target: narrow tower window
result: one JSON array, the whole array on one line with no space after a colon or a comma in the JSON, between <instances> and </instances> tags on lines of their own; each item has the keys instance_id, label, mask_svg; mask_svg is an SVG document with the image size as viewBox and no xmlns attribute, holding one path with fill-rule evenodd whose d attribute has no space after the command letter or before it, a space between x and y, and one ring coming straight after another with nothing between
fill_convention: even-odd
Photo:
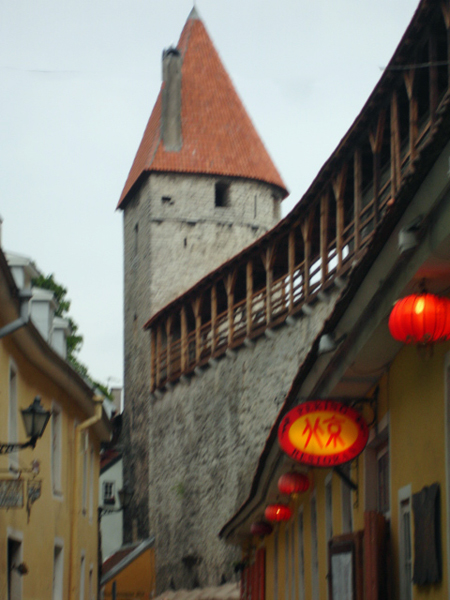
<instances>
[{"instance_id":1,"label":"narrow tower window","mask_svg":"<svg viewBox=\"0 0 450 600\"><path fill-rule=\"evenodd\" d=\"M215 184L215 207L225 207L229 206L229 184L224 182L220 181Z\"/></svg>"}]
</instances>

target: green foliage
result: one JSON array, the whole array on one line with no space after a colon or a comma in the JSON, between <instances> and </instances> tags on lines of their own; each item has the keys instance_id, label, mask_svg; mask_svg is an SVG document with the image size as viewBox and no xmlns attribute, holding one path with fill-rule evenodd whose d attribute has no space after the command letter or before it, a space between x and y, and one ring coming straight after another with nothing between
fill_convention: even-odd
<instances>
[{"instance_id":1,"label":"green foliage","mask_svg":"<svg viewBox=\"0 0 450 600\"><path fill-rule=\"evenodd\" d=\"M67 288L55 281L53 274L45 276L41 274L38 278L33 279L32 286L52 291L57 301L58 305L54 315L68 320L70 329L70 333L67 338L67 360L79 375L88 380L90 384L98 388L105 397L112 399L112 396L107 387L103 384L94 380L89 373L88 368L78 360L77 355L81 349L83 342L83 336L78 333L78 326L71 316L68 315L71 303L67 296Z\"/></svg>"}]
</instances>

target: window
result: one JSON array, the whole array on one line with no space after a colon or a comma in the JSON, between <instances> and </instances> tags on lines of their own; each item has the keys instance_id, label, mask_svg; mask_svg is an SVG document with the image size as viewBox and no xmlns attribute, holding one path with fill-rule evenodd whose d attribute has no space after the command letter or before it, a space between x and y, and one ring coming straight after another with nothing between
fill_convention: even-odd
<instances>
[{"instance_id":1,"label":"window","mask_svg":"<svg viewBox=\"0 0 450 600\"><path fill-rule=\"evenodd\" d=\"M22 540L20 539L21 535L8 535L7 544L7 559L8 579L7 583L8 587L8 600L21 600L22 596L22 576L16 567L22 563Z\"/></svg>"},{"instance_id":2,"label":"window","mask_svg":"<svg viewBox=\"0 0 450 600\"><path fill-rule=\"evenodd\" d=\"M398 491L399 507L399 559L400 581L400 600L412 600L412 555L411 532L411 487L408 485Z\"/></svg>"},{"instance_id":3,"label":"window","mask_svg":"<svg viewBox=\"0 0 450 600\"><path fill-rule=\"evenodd\" d=\"M299 600L305 600L305 587L304 580L305 582L304 563L304 529L303 508L299 509L297 525L298 529L298 567L299 585L298 596Z\"/></svg>"},{"instance_id":4,"label":"window","mask_svg":"<svg viewBox=\"0 0 450 600\"><path fill-rule=\"evenodd\" d=\"M84 550L81 555L80 568L80 592L79 596L80 600L84 600L85 594L85 555Z\"/></svg>"},{"instance_id":5,"label":"window","mask_svg":"<svg viewBox=\"0 0 450 600\"><path fill-rule=\"evenodd\" d=\"M229 184L222 182L217 182L215 185L215 207L225 207L229 206Z\"/></svg>"},{"instance_id":6,"label":"window","mask_svg":"<svg viewBox=\"0 0 450 600\"><path fill-rule=\"evenodd\" d=\"M103 484L103 504L108 505L115 504L115 483L110 481L104 481Z\"/></svg>"},{"instance_id":7,"label":"window","mask_svg":"<svg viewBox=\"0 0 450 600\"><path fill-rule=\"evenodd\" d=\"M311 555L312 577L312 600L319 600L319 575L318 552L318 542L317 519L317 502L315 493L311 497L310 505L311 545Z\"/></svg>"},{"instance_id":8,"label":"window","mask_svg":"<svg viewBox=\"0 0 450 600\"><path fill-rule=\"evenodd\" d=\"M53 403L52 406L52 421L51 425L52 431L51 464L53 494L57 495L61 495L62 491L61 476L62 435L61 431L62 429L61 420L62 420L60 407Z\"/></svg>"},{"instance_id":9,"label":"window","mask_svg":"<svg viewBox=\"0 0 450 600\"><path fill-rule=\"evenodd\" d=\"M8 437L9 443L14 443L18 442L18 408L17 369L13 363L10 364L9 379L9 406L8 429ZM14 471L18 471L19 463L18 451L9 454L9 468Z\"/></svg>"},{"instance_id":10,"label":"window","mask_svg":"<svg viewBox=\"0 0 450 600\"><path fill-rule=\"evenodd\" d=\"M54 546L53 569L53 589L52 600L63 600L63 571L64 561L63 550L63 546L62 542L57 542Z\"/></svg>"},{"instance_id":11,"label":"window","mask_svg":"<svg viewBox=\"0 0 450 600\"><path fill-rule=\"evenodd\" d=\"M163 205L173 205L174 203L171 196L162 196L161 201Z\"/></svg>"}]
</instances>

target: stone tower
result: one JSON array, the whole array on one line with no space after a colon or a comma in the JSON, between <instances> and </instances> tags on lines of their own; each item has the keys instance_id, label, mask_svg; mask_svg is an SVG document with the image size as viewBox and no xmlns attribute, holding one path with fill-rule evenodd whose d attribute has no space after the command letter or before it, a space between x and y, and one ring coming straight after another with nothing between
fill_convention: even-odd
<instances>
[{"instance_id":1,"label":"stone tower","mask_svg":"<svg viewBox=\"0 0 450 600\"><path fill-rule=\"evenodd\" d=\"M126 182L118 205L124 216L125 410L124 425L125 479L135 490L132 508L125 517L126 542L152 534L153 525L149 520L149 502L162 501L148 498L148 442L152 426L148 418L148 404L150 400L150 336L142 328L152 315L212 270L274 226L280 217L280 202L287 194L286 188L245 110L202 22L194 8L188 18L177 46L164 51L162 63L163 83Z\"/></svg>"}]
</instances>

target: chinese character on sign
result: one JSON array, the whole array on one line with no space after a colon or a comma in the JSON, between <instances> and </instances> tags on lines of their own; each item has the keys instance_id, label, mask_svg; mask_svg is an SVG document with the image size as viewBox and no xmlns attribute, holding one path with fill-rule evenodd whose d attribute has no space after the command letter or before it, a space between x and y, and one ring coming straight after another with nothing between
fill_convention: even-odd
<instances>
[{"instance_id":1,"label":"chinese character on sign","mask_svg":"<svg viewBox=\"0 0 450 600\"><path fill-rule=\"evenodd\" d=\"M344 419L340 419L334 415L330 418L322 420L322 424L326 429L326 433L321 426L321 417L317 417L315 420L314 425L311 425L309 418L306 418L306 425L302 435L308 435L304 448L307 449L313 435L320 448L327 447L333 442L333 447L336 448L338 443L342 446L346 446L340 435L342 430L342 425L340 424L346 421Z\"/></svg>"}]
</instances>

